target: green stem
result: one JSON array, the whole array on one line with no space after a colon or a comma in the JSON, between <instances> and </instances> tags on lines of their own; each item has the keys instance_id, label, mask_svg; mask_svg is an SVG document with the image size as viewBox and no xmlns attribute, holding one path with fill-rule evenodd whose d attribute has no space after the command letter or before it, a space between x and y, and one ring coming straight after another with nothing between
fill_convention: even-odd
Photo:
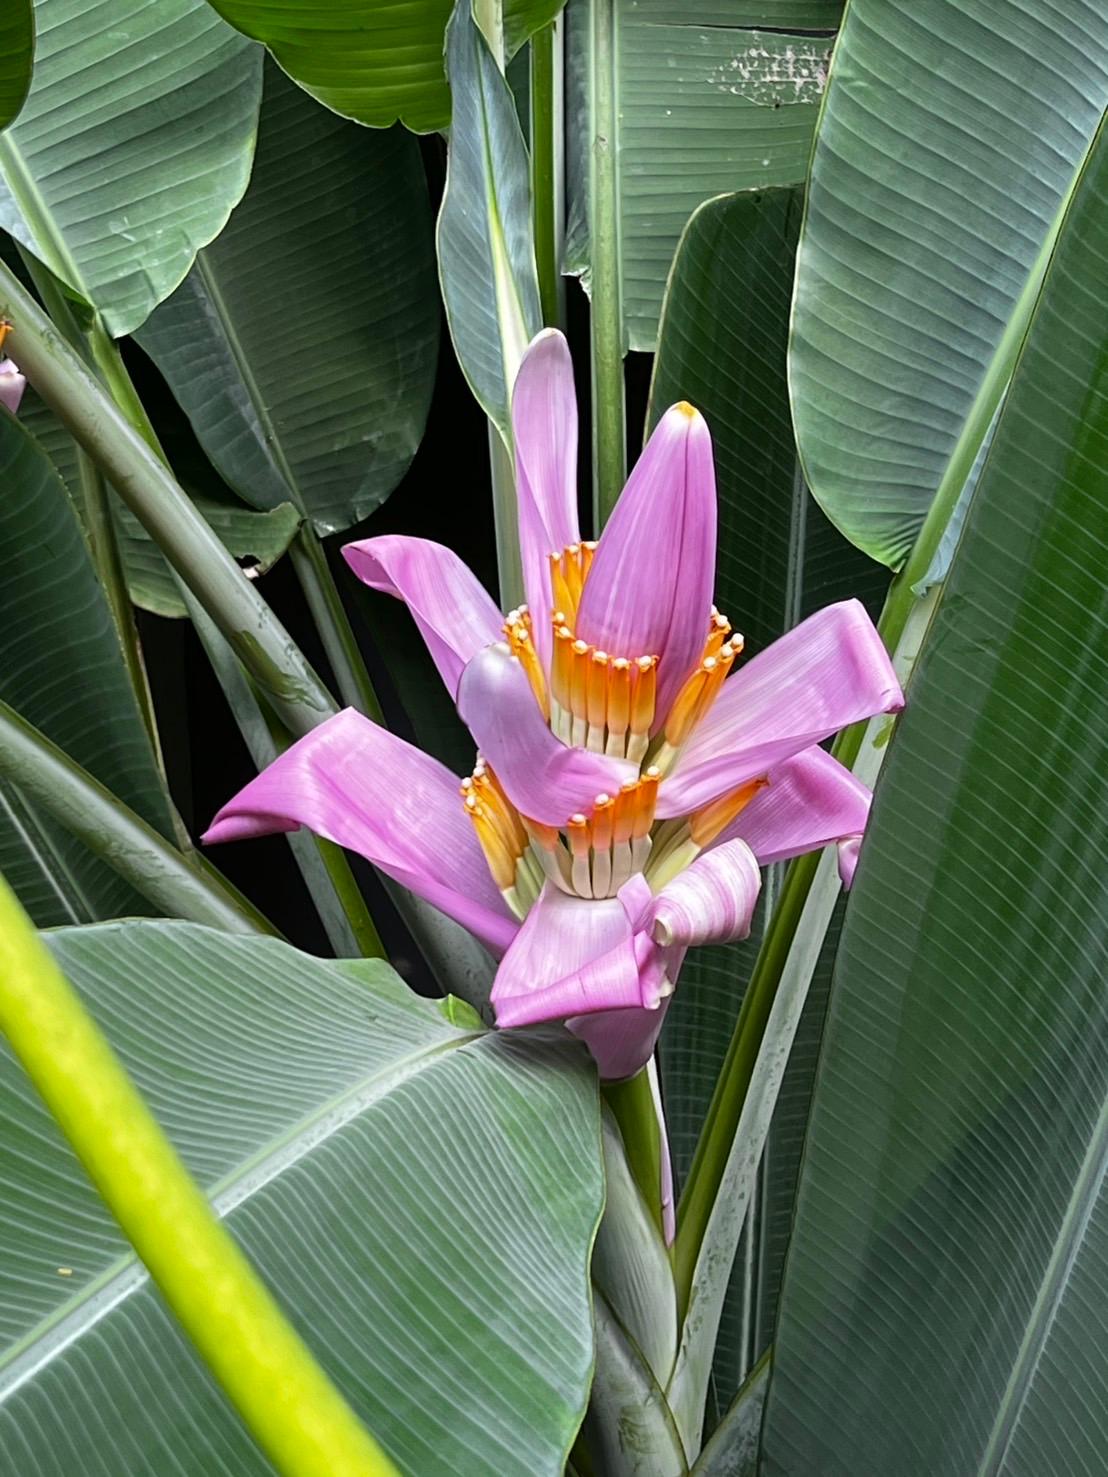
<instances>
[{"instance_id":1,"label":"green stem","mask_svg":"<svg viewBox=\"0 0 1108 1477\"><path fill-rule=\"evenodd\" d=\"M619 247L617 110L616 101L616 0L590 0L592 117L590 121L590 222L594 498L595 531L598 535L615 505L625 480L626 456L625 400Z\"/></svg>"},{"instance_id":2,"label":"green stem","mask_svg":"<svg viewBox=\"0 0 1108 1477\"><path fill-rule=\"evenodd\" d=\"M555 26L553 22L533 35L530 44L530 127L532 206L536 261L543 321L546 326L560 326L562 321L562 281L559 269L559 228L560 180L558 134L558 105L555 57Z\"/></svg>"},{"instance_id":3,"label":"green stem","mask_svg":"<svg viewBox=\"0 0 1108 1477\"><path fill-rule=\"evenodd\" d=\"M201 856L194 853L186 857L7 704L0 701L0 774L104 861L161 912L237 933L277 933L263 915Z\"/></svg>"},{"instance_id":4,"label":"green stem","mask_svg":"<svg viewBox=\"0 0 1108 1477\"><path fill-rule=\"evenodd\" d=\"M387 954L372 917L342 848L322 837L312 837L332 887L352 930L359 952L363 957L386 959Z\"/></svg>"},{"instance_id":5,"label":"green stem","mask_svg":"<svg viewBox=\"0 0 1108 1477\"><path fill-rule=\"evenodd\" d=\"M145 439L131 425L73 350L61 341L54 326L7 268L0 262L0 311L14 324L10 350L31 383L93 459L215 621L294 735L304 734L336 710L333 700L294 642Z\"/></svg>"},{"instance_id":6,"label":"green stem","mask_svg":"<svg viewBox=\"0 0 1108 1477\"><path fill-rule=\"evenodd\" d=\"M304 593L333 671L342 700L380 723L384 723L384 716L321 542L310 522L304 521L290 549L293 566Z\"/></svg>"},{"instance_id":7,"label":"green stem","mask_svg":"<svg viewBox=\"0 0 1108 1477\"><path fill-rule=\"evenodd\" d=\"M767 922L765 933L703 1124L678 1208L678 1226L674 1249L674 1271L680 1317L684 1317L697 1259L722 1177L784 965L821 853L813 852L797 858L788 869L776 908Z\"/></svg>"},{"instance_id":8,"label":"green stem","mask_svg":"<svg viewBox=\"0 0 1108 1477\"><path fill-rule=\"evenodd\" d=\"M96 466L81 447L77 447L77 465L82 508L82 521L90 555L110 610L130 682L164 782L165 772L155 713L125 573L107 487ZM57 278L28 251L19 246L20 256L54 323L75 349L88 343Z\"/></svg>"},{"instance_id":9,"label":"green stem","mask_svg":"<svg viewBox=\"0 0 1108 1477\"><path fill-rule=\"evenodd\" d=\"M661 1200L661 1163L662 1147L660 1127L650 1079L650 1067L645 1067L628 1080L601 1084L601 1093L617 1122L631 1173L660 1232L664 1231Z\"/></svg>"},{"instance_id":10,"label":"green stem","mask_svg":"<svg viewBox=\"0 0 1108 1477\"><path fill-rule=\"evenodd\" d=\"M495 424L490 420L488 424L489 459L501 610L508 611L522 603L525 597L523 579L518 517L518 500L516 494L512 456Z\"/></svg>"},{"instance_id":11,"label":"green stem","mask_svg":"<svg viewBox=\"0 0 1108 1477\"><path fill-rule=\"evenodd\" d=\"M286 839L337 957L385 957L380 941L343 851L303 828L287 833ZM288 744L288 734L269 713L232 650L207 615L185 591L191 619L254 764L259 772L276 759Z\"/></svg>"},{"instance_id":12,"label":"green stem","mask_svg":"<svg viewBox=\"0 0 1108 1477\"><path fill-rule=\"evenodd\" d=\"M284 1477L397 1477L395 1468L340 1396L190 1176L78 996L42 944L6 884L0 883L0 1029L185 1331L269 1458Z\"/></svg>"}]
</instances>

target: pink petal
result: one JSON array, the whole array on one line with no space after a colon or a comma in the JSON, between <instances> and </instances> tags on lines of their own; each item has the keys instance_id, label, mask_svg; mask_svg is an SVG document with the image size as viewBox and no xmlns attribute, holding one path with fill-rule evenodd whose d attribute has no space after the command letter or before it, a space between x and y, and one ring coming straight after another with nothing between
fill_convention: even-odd
<instances>
[{"instance_id":1,"label":"pink petal","mask_svg":"<svg viewBox=\"0 0 1108 1477\"><path fill-rule=\"evenodd\" d=\"M863 838L860 834L846 837L838 843L838 869L843 889L849 891L853 883L859 857L860 849Z\"/></svg>"},{"instance_id":2,"label":"pink petal","mask_svg":"<svg viewBox=\"0 0 1108 1477\"><path fill-rule=\"evenodd\" d=\"M526 598L532 612L535 643L545 667L549 668L552 639L550 617L553 607L548 556L580 541L577 504L577 457L578 423L572 363L566 339L556 329L546 329L531 342L521 362L512 395L512 420L515 449L520 541Z\"/></svg>"},{"instance_id":3,"label":"pink petal","mask_svg":"<svg viewBox=\"0 0 1108 1477\"><path fill-rule=\"evenodd\" d=\"M645 1010L621 1009L580 1015L566 1020L567 1029L585 1043L598 1066L600 1077L606 1081L618 1081L633 1076L647 1064L655 1049L669 1005L667 996L658 1008Z\"/></svg>"},{"instance_id":4,"label":"pink petal","mask_svg":"<svg viewBox=\"0 0 1108 1477\"><path fill-rule=\"evenodd\" d=\"M616 794L622 783L638 773L629 762L565 746L552 734L538 706L523 667L503 643L485 648L469 663L460 679L458 709L483 755L495 771L510 798L523 815L549 825L562 826L573 813L589 812L598 793Z\"/></svg>"},{"instance_id":5,"label":"pink petal","mask_svg":"<svg viewBox=\"0 0 1108 1477\"><path fill-rule=\"evenodd\" d=\"M0 403L13 414L17 413L26 385L26 379L19 371L15 363L9 359L0 359Z\"/></svg>"},{"instance_id":6,"label":"pink petal","mask_svg":"<svg viewBox=\"0 0 1108 1477\"><path fill-rule=\"evenodd\" d=\"M654 904L653 936L660 944L686 947L710 943L726 943L748 936L761 881L758 863L750 847L743 840L731 840L701 855L692 864L663 887Z\"/></svg>"},{"instance_id":7,"label":"pink petal","mask_svg":"<svg viewBox=\"0 0 1108 1477\"><path fill-rule=\"evenodd\" d=\"M459 780L445 767L349 708L326 721L289 748L221 810L201 840L210 844L306 827L341 846L360 853L399 882L465 926L497 954L506 950L518 927L493 882L476 836L458 795Z\"/></svg>"},{"instance_id":8,"label":"pink petal","mask_svg":"<svg viewBox=\"0 0 1108 1477\"><path fill-rule=\"evenodd\" d=\"M861 603L852 600L827 607L809 618L728 677L711 711L696 727L660 792L657 815L667 817L689 813L752 779L767 773L783 760L815 744L849 724L881 712L897 712L903 705L903 695L881 640Z\"/></svg>"},{"instance_id":9,"label":"pink petal","mask_svg":"<svg viewBox=\"0 0 1108 1477\"><path fill-rule=\"evenodd\" d=\"M576 622L577 636L605 651L622 656L659 655L657 715L659 725L684 680L698 662L706 640L714 580L716 549L716 493L710 433L703 418L688 405L672 407L658 424L631 475L599 543L583 591Z\"/></svg>"},{"instance_id":10,"label":"pink petal","mask_svg":"<svg viewBox=\"0 0 1108 1477\"><path fill-rule=\"evenodd\" d=\"M633 1075L651 1056L664 1013L662 997L666 951L657 948L646 933L636 929L636 921L649 918L649 897L640 895L644 884L641 876L629 883L618 898L594 901L572 897L547 883L501 963L491 994L499 1025L503 1028L561 1020L590 1047L604 1079Z\"/></svg>"},{"instance_id":11,"label":"pink petal","mask_svg":"<svg viewBox=\"0 0 1108 1477\"><path fill-rule=\"evenodd\" d=\"M739 838L747 842L761 866L791 858L864 831L872 798L871 790L819 746L805 750L780 764L770 772L770 782L719 836L719 843Z\"/></svg>"},{"instance_id":12,"label":"pink petal","mask_svg":"<svg viewBox=\"0 0 1108 1477\"><path fill-rule=\"evenodd\" d=\"M341 551L356 575L369 586L404 600L414 618L451 696L456 699L460 675L467 662L483 647L501 638L503 620L500 612L479 581L453 551L433 541L398 535L388 535L348 544Z\"/></svg>"}]
</instances>

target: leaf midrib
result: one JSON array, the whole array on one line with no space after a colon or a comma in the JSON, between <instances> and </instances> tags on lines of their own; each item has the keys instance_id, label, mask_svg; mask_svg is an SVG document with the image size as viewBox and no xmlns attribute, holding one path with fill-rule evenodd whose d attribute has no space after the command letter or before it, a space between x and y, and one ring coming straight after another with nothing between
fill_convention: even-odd
<instances>
[{"instance_id":1,"label":"leaf midrib","mask_svg":"<svg viewBox=\"0 0 1108 1477\"><path fill-rule=\"evenodd\" d=\"M280 437L245 351L206 250L197 252L194 267L207 292L222 330L231 357L246 389L263 435L264 443L302 518L309 516L300 488Z\"/></svg>"},{"instance_id":2,"label":"leaf midrib","mask_svg":"<svg viewBox=\"0 0 1108 1477\"><path fill-rule=\"evenodd\" d=\"M11 130L0 135L0 168L14 200L34 239L34 250L52 272L91 301L91 296L87 285L46 200L37 186Z\"/></svg>"},{"instance_id":3,"label":"leaf midrib","mask_svg":"<svg viewBox=\"0 0 1108 1477\"><path fill-rule=\"evenodd\" d=\"M486 1032L471 1032L442 1041L393 1062L382 1071L328 1099L282 1135L258 1150L205 1191L217 1216L221 1221L279 1176L394 1091L435 1066L444 1055L485 1038ZM134 1252L121 1256L0 1355L0 1405L86 1331L148 1281L149 1275Z\"/></svg>"}]
</instances>

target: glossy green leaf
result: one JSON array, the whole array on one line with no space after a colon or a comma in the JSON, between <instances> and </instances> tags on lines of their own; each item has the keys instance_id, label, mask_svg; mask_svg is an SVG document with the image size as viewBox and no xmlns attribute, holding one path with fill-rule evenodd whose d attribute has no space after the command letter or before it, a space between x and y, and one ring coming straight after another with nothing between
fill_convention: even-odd
<instances>
[{"instance_id":1,"label":"glossy green leaf","mask_svg":"<svg viewBox=\"0 0 1108 1477\"><path fill-rule=\"evenodd\" d=\"M719 504L716 602L746 638L746 651L755 654L816 608L855 595L875 606L880 600L888 573L847 543L812 501L799 477L790 417L785 362L794 252L800 220L799 191L781 188L740 192L707 202L693 214L678 248L664 306L650 404L651 425L676 400L687 399L703 411L713 435ZM686 961L662 1038L661 1058L669 1129L679 1183L687 1172L761 939L761 908L751 938L743 943L694 950ZM780 1271L780 1247L771 1250L758 1231L748 1266L737 1268L717 1349L716 1374L719 1398L724 1407L766 1342L764 1328L751 1327L754 1309L771 1295ZM779 1224L789 1171L782 1168L783 1182L760 1210L760 1225ZM772 1135L767 1155L766 1184L772 1182L777 1152Z\"/></svg>"},{"instance_id":2,"label":"glossy green leaf","mask_svg":"<svg viewBox=\"0 0 1108 1477\"><path fill-rule=\"evenodd\" d=\"M209 0L229 23L267 46L283 69L311 94L339 114L379 128L400 121L417 133L446 127L450 120L450 99L443 67L444 32L452 10L452 0L397 0L385 6L378 0ZM531 34L556 16L565 0L503 0L503 29L509 58Z\"/></svg>"},{"instance_id":3,"label":"glossy green leaf","mask_svg":"<svg viewBox=\"0 0 1108 1477\"><path fill-rule=\"evenodd\" d=\"M322 962L273 941L241 941L183 924L149 923L60 932L50 944L181 1155L337 1385L404 1473L559 1474L584 1406L593 1356L587 1260L603 1198L595 1076L582 1050L569 1040L487 1034L467 1006L417 999L380 961ZM19 1477L52 1477L71 1470L98 1477L172 1471L184 1477L261 1477L271 1472L184 1341L20 1071L6 1058L0 1067L4 1194L0 1209L0 1450L18 1454Z\"/></svg>"},{"instance_id":4,"label":"glossy green leaf","mask_svg":"<svg viewBox=\"0 0 1108 1477\"><path fill-rule=\"evenodd\" d=\"M447 178L436 234L440 276L447 317L459 362L475 397L506 439L510 439L509 410L510 389L526 344L542 326L531 219L529 164L512 94L471 14L468 0L459 0L447 32L447 65L454 101Z\"/></svg>"},{"instance_id":5,"label":"glossy green leaf","mask_svg":"<svg viewBox=\"0 0 1108 1477\"><path fill-rule=\"evenodd\" d=\"M165 376L212 462L228 484L253 507L271 509L290 501L324 533L345 530L381 504L405 472L421 438L434 382L439 330L429 201L418 145L401 129L378 133L345 121L321 107L268 63L256 160L249 190L219 239L200 253L189 276L136 335Z\"/></svg>"},{"instance_id":6,"label":"glossy green leaf","mask_svg":"<svg viewBox=\"0 0 1108 1477\"><path fill-rule=\"evenodd\" d=\"M682 231L696 206L722 192L796 183L804 179L834 31L842 7L834 0L733 5L720 0L702 0L677 14L665 0L577 0L570 12L568 64L569 115L586 119L595 116L598 90L608 93L616 137L610 141L615 163L611 186L618 223L618 289L625 349L654 350L667 275ZM571 141L569 160L570 215L564 268L592 282L588 172L608 151L597 152L594 123L587 123ZM597 66L590 39L590 10L605 5L611 13L613 48L609 66Z\"/></svg>"},{"instance_id":7,"label":"glossy green leaf","mask_svg":"<svg viewBox=\"0 0 1108 1477\"><path fill-rule=\"evenodd\" d=\"M801 248L791 361L797 431L809 483L827 513L860 548L898 568L915 539L1009 318L1108 99L1108 11L1096 0L1065 0L1057 6L990 0L852 0L838 47L815 152Z\"/></svg>"},{"instance_id":8,"label":"glossy green leaf","mask_svg":"<svg viewBox=\"0 0 1108 1477\"><path fill-rule=\"evenodd\" d=\"M187 273L198 248L218 235L249 179L261 81L261 53L224 25L201 0L36 0L37 38L33 87L17 121L0 139L0 225L31 249L62 280L97 306L114 335L132 332Z\"/></svg>"},{"instance_id":9,"label":"glossy green leaf","mask_svg":"<svg viewBox=\"0 0 1108 1477\"><path fill-rule=\"evenodd\" d=\"M32 0L9 0L0 19L0 129L6 128L18 114L24 102L30 86L34 51L34 28Z\"/></svg>"},{"instance_id":10,"label":"glossy green leaf","mask_svg":"<svg viewBox=\"0 0 1108 1477\"><path fill-rule=\"evenodd\" d=\"M43 451L21 424L4 411L0 416L0 580L0 696L167 838L172 838L172 826L156 765L127 676L111 616L63 485ZM0 870L40 927L150 911L147 904L115 874L7 785L0 789Z\"/></svg>"},{"instance_id":11,"label":"glossy green leaf","mask_svg":"<svg viewBox=\"0 0 1108 1477\"><path fill-rule=\"evenodd\" d=\"M840 948L779 1321L763 1468L768 1477L891 1471L914 1477L1093 1477L1101 1471L1108 1430L1108 1350L1103 1335L1103 1271L1108 1251L1108 1017L1104 987L1108 618L1103 572L1108 550L1108 347L1102 289L1108 252L1108 145L1101 133L1058 245L884 774Z\"/></svg>"}]
</instances>

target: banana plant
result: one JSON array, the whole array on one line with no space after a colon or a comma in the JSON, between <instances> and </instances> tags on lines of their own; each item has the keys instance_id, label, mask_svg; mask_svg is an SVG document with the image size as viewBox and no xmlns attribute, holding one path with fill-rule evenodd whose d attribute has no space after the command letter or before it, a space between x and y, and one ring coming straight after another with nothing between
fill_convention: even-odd
<instances>
[{"instance_id":1,"label":"banana plant","mask_svg":"<svg viewBox=\"0 0 1108 1477\"><path fill-rule=\"evenodd\" d=\"M1098 1470L1105 1434L1095 1277L1105 1159L1100 861L1104 858L1104 310L1097 291L1108 250L1108 20L1092 2L703 0L681 14L646 0L406 0L393 6L23 0L0 20L0 606L0 1164L0 1474L189 1474L804 1477L862 1472L1057 1477ZM183 669L215 696L190 712Z\"/></svg>"}]
</instances>

